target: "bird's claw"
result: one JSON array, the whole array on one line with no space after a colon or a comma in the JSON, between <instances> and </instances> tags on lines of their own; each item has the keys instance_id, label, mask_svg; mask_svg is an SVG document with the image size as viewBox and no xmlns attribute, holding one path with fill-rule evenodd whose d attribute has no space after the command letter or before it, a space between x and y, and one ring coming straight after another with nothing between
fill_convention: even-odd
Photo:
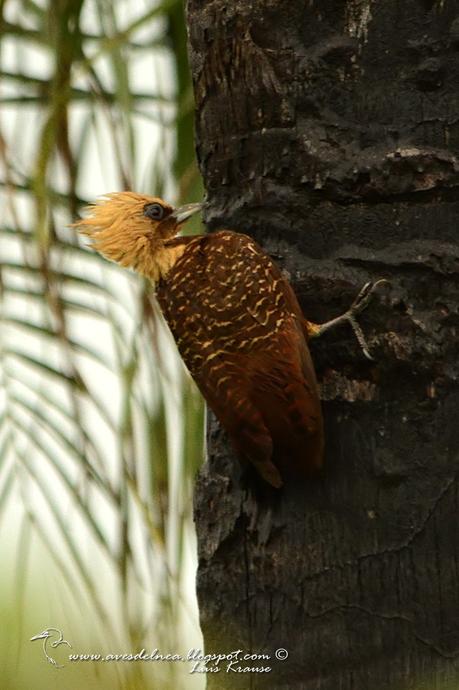
<instances>
[{"instance_id":1,"label":"bird's claw","mask_svg":"<svg viewBox=\"0 0 459 690\"><path fill-rule=\"evenodd\" d=\"M368 305L371 300L373 293L378 286L384 283L390 284L387 279L379 279L374 282L369 281L364 285L358 294L348 311L349 314L356 315L362 312Z\"/></svg>"},{"instance_id":2,"label":"bird's claw","mask_svg":"<svg viewBox=\"0 0 459 690\"><path fill-rule=\"evenodd\" d=\"M368 281L362 288L349 309L344 316L351 326L365 357L371 361L375 359L371 356L365 336L360 326L355 317L367 307L371 300L373 293L378 286L384 283L390 284L387 279L380 279L374 282Z\"/></svg>"},{"instance_id":3,"label":"bird's claw","mask_svg":"<svg viewBox=\"0 0 459 690\"><path fill-rule=\"evenodd\" d=\"M365 357L371 361L375 361L369 351L369 347L366 340L365 336L359 324L355 318L351 315L349 315L348 320L352 328L358 342L362 350Z\"/></svg>"},{"instance_id":4,"label":"bird's claw","mask_svg":"<svg viewBox=\"0 0 459 690\"><path fill-rule=\"evenodd\" d=\"M356 318L368 305L376 288L383 283L390 283L385 279L380 279L374 282L367 282L362 288L348 310L343 314L325 323L316 325L309 325L310 337L316 337L320 336L325 332L347 321L351 326L359 344L366 358L373 362L371 354L363 332Z\"/></svg>"}]
</instances>

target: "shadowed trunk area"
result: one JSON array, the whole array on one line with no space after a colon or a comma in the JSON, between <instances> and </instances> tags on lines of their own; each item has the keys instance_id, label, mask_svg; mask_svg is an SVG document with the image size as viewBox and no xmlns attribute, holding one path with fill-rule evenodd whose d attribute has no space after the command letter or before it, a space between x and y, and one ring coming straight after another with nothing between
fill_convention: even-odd
<instances>
[{"instance_id":1,"label":"shadowed trunk area","mask_svg":"<svg viewBox=\"0 0 459 690\"><path fill-rule=\"evenodd\" d=\"M196 99L197 152L208 195L206 221L210 229L228 227L252 235L289 275L307 319L322 322L346 310L365 281L385 277L391 281L390 289L380 289L360 321L376 361L366 361L350 328L342 327L310 345L321 385L326 435L326 463L319 480L287 486L278 493L262 486L243 470L211 414L209 426L209 460L199 478L194 505L199 545L198 594L207 653L235 650L273 655L278 647L288 650L288 660L270 660L270 673L221 672L208 674L208 689L389 690L457 688L459 681L459 622L457 476L459 461L458 376L459 228L459 2L424 0L307 0L232 0L187 0L190 52ZM267 666L267 661L249 660L239 666Z\"/></svg>"}]
</instances>

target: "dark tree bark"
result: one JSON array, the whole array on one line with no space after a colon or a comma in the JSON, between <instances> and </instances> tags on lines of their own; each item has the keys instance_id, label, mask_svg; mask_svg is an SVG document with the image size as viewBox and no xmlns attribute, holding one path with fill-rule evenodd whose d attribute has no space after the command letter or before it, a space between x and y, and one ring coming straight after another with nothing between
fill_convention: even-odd
<instances>
[{"instance_id":1,"label":"dark tree bark","mask_svg":"<svg viewBox=\"0 0 459 690\"><path fill-rule=\"evenodd\" d=\"M457 478L459 462L458 315L459 291L459 162L459 2L451 0L188 0L190 51L196 99L197 152L209 199L206 220L211 229L226 227L252 234L289 274L307 318L322 322L346 309L365 280L389 277L391 290L381 292L361 319L376 362L366 362L349 328L333 332L311 348L321 384L326 431L326 462L321 478L306 485L288 485L279 493L261 490L243 471L214 419L209 425L209 461L201 474L196 491L195 512L199 545L198 594L207 653L236 649L261 653L286 648L289 659L272 663L270 674L209 673L208 688L265 688L339 690L405 690L409 688L459 688L459 620Z\"/></svg>"}]
</instances>

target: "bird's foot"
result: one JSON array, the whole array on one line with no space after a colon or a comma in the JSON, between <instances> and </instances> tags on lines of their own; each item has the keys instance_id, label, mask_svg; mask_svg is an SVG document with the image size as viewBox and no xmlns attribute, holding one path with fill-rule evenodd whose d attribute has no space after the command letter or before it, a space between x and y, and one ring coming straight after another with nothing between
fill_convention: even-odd
<instances>
[{"instance_id":1,"label":"bird's foot","mask_svg":"<svg viewBox=\"0 0 459 690\"><path fill-rule=\"evenodd\" d=\"M384 283L390 283L385 279L380 279L374 282L367 282L360 291L349 309L343 314L329 321L322 324L315 324L310 330L312 337L319 337L325 332L345 322L349 323L366 358L373 361L363 332L356 318L368 305L375 290L378 286Z\"/></svg>"}]
</instances>

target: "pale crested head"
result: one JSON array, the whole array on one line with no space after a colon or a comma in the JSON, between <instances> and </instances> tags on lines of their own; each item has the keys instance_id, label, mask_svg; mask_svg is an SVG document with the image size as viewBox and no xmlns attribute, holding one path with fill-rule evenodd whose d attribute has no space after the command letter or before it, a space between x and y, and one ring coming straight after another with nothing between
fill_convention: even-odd
<instances>
[{"instance_id":1,"label":"pale crested head","mask_svg":"<svg viewBox=\"0 0 459 690\"><path fill-rule=\"evenodd\" d=\"M106 258L119 264L133 269L156 282L170 267L171 257L166 242L177 234L182 223L201 208L201 204L191 204L175 209L159 198L132 192L107 193L93 205L86 208L87 216L73 224L80 232L90 238L92 246Z\"/></svg>"}]
</instances>

